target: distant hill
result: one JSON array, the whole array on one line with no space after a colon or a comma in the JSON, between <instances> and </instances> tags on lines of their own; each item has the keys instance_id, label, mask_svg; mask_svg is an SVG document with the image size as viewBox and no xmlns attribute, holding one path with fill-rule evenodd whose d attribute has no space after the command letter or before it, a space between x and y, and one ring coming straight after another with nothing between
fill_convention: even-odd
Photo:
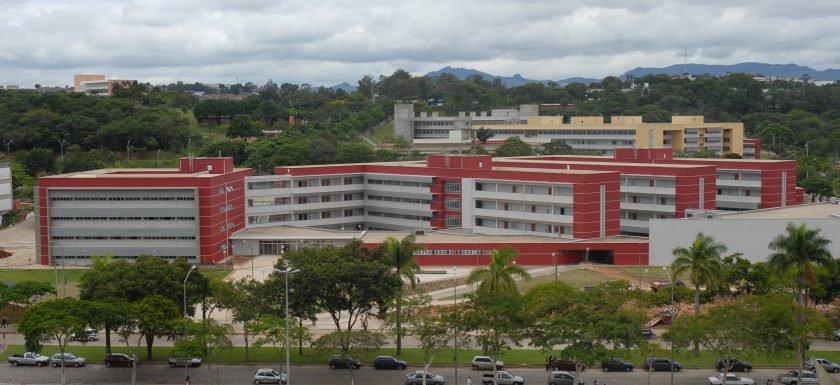
<instances>
[{"instance_id":1,"label":"distant hill","mask_svg":"<svg viewBox=\"0 0 840 385\"><path fill-rule=\"evenodd\" d=\"M348 93L351 93L356 91L358 87L350 84L346 82L342 82L342 83L334 85L330 87L329 88L333 90L336 90L340 89Z\"/></svg>"},{"instance_id":2,"label":"distant hill","mask_svg":"<svg viewBox=\"0 0 840 385\"><path fill-rule=\"evenodd\" d=\"M705 74L716 75L724 75L728 73L736 73L759 74L766 76L785 78L799 78L807 74L813 80L840 80L840 70L836 69L828 69L820 71L806 66L802 66L795 64L774 64L751 62L745 62L732 65L718 65L696 64L692 63L685 66L685 70L692 75L701 75ZM622 79L629 75L636 77L640 77L653 74L664 74L674 76L683 74L684 68L683 64L677 64L666 67L659 68L651 67L638 67L623 74L619 77Z\"/></svg>"},{"instance_id":3,"label":"distant hill","mask_svg":"<svg viewBox=\"0 0 840 385\"><path fill-rule=\"evenodd\" d=\"M463 80L473 75L478 75L486 80L491 81L497 78L501 80L504 85L508 87L516 87L531 83L540 83L545 84L552 80L536 80L524 78L519 73L509 77L495 75L473 69L465 68L460 68L447 66L438 70L427 73L426 76L435 77L445 74L450 74L461 80ZM555 81L559 84L564 85L575 82L586 83L597 82L601 79L596 79L575 77L567 79Z\"/></svg>"}]
</instances>

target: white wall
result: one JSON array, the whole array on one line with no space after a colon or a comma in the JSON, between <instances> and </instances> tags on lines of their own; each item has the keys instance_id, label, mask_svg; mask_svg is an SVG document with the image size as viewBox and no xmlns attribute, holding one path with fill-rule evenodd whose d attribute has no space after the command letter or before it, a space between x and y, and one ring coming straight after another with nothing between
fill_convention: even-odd
<instances>
[{"instance_id":1,"label":"white wall","mask_svg":"<svg viewBox=\"0 0 840 385\"><path fill-rule=\"evenodd\" d=\"M725 244L728 248L727 255L732 253L739 252L743 253L743 257L748 259L752 262L766 261L771 252L768 245L774 237L785 232L786 225L792 222L797 225L803 222L810 228L820 228L823 236L831 241L829 249L835 258L840 258L840 219L807 219L801 220L779 219L656 219L650 221L650 265L669 265L673 259L671 252L675 247L688 247L699 232L712 236L716 241Z\"/></svg>"}]
</instances>

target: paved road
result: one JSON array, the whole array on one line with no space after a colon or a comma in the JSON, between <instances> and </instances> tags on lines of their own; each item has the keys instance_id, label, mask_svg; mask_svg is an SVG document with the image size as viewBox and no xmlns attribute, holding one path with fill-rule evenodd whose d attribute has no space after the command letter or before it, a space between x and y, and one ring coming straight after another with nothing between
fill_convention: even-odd
<instances>
[{"instance_id":1,"label":"paved road","mask_svg":"<svg viewBox=\"0 0 840 385\"><path fill-rule=\"evenodd\" d=\"M81 368L66 368L68 383L81 384L130 384L131 370L126 368L106 368L100 363ZM11 367L0 363L0 384L52 384L60 382L60 369L28 367ZM349 370L332 370L322 366L292 366L292 383L296 385L313 385L350 384ZM151 364L138 367L138 384L183 384L184 368L172 369L165 365ZM419 368L411 367L406 371L376 370L364 366L361 370L354 371L355 383L362 385L397 385L404 384L406 374ZM598 370L583 371L583 377L588 385L597 379L600 384L621 385L648 385L648 373L640 370L627 373L605 373ZM251 384L253 374L259 366L239 365L223 365L218 368L218 382L216 376L217 370L215 366L211 366L214 384ZM675 374L675 385L708 384L707 377L715 373L710 369L688 369ZM527 384L547 384L547 372L540 368L515 369L511 367L510 371L523 377ZM768 378L772 378L783 369L757 369L745 375L755 380L757 384L764 384ZM204 366L187 371L194 384L208 384L208 368ZM459 385L466 383L466 376L471 376L474 385L481 385L478 380L482 373L463 367L459 369ZM668 372L655 372L650 375L650 384L661 385L670 385L670 376ZM432 368L432 370L446 377L448 385L454 384L454 367ZM836 379L840 379L840 375L830 375ZM274 369L281 368L275 364Z\"/></svg>"}]
</instances>

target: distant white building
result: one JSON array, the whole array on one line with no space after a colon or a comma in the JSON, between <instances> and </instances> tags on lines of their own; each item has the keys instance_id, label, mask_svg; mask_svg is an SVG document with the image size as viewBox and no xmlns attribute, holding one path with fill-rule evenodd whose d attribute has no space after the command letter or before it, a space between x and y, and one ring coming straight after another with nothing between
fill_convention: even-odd
<instances>
[{"instance_id":1,"label":"distant white building","mask_svg":"<svg viewBox=\"0 0 840 385\"><path fill-rule=\"evenodd\" d=\"M11 162L8 160L0 161L0 214L4 214L13 208L12 186L11 167Z\"/></svg>"}]
</instances>

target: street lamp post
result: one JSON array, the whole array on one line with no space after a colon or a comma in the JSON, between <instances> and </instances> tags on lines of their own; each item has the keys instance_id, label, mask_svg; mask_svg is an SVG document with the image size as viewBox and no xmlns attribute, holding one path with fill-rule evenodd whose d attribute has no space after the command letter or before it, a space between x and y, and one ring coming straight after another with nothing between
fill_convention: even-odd
<instances>
[{"instance_id":1,"label":"street lamp post","mask_svg":"<svg viewBox=\"0 0 840 385\"><path fill-rule=\"evenodd\" d=\"M671 310L670 308L672 323L676 321L675 307L674 300L674 284L669 271L664 265L662 268L667 274L671 291ZM670 381L671 385L675 384L674 383L674 338L673 335L670 343L671 347L671 354Z\"/></svg>"},{"instance_id":2,"label":"street lamp post","mask_svg":"<svg viewBox=\"0 0 840 385\"><path fill-rule=\"evenodd\" d=\"M6 141L6 146L7 148L6 155L9 160L11 160L10 150L10 146L13 141L13 139L9 139L11 140Z\"/></svg>"},{"instance_id":3,"label":"street lamp post","mask_svg":"<svg viewBox=\"0 0 840 385\"><path fill-rule=\"evenodd\" d=\"M556 256L557 258L557 253L553 251L552 256L554 268L554 281L557 282L559 278L558 277L558 270L557 261Z\"/></svg>"},{"instance_id":4,"label":"street lamp post","mask_svg":"<svg viewBox=\"0 0 840 385\"><path fill-rule=\"evenodd\" d=\"M57 141L60 143L60 150L61 160L64 161L64 154L63 147L66 142L65 138Z\"/></svg>"},{"instance_id":5,"label":"street lamp post","mask_svg":"<svg viewBox=\"0 0 840 385\"><path fill-rule=\"evenodd\" d=\"M187 327L188 321L186 291L186 284L192 271L196 268L196 265L192 265L185 278L183 282L183 300L184 318L183 337L185 341L187 337ZM190 366L185 363L184 375L187 376L187 367Z\"/></svg>"},{"instance_id":6,"label":"street lamp post","mask_svg":"<svg viewBox=\"0 0 840 385\"><path fill-rule=\"evenodd\" d=\"M129 139L127 142L127 162L130 161L130 144L131 140Z\"/></svg>"},{"instance_id":7,"label":"street lamp post","mask_svg":"<svg viewBox=\"0 0 840 385\"><path fill-rule=\"evenodd\" d=\"M287 266L285 270L275 269L274 270L279 273L284 274L285 278L285 339L286 361L286 366L287 384L290 385L291 383L290 368L290 356L289 333L289 318L288 295L288 286L289 274L297 273L301 270L297 269L293 269Z\"/></svg>"},{"instance_id":8,"label":"street lamp post","mask_svg":"<svg viewBox=\"0 0 840 385\"><path fill-rule=\"evenodd\" d=\"M160 168L160 155L161 149L158 149L157 152L156 163L156 167L159 168Z\"/></svg>"},{"instance_id":9,"label":"street lamp post","mask_svg":"<svg viewBox=\"0 0 840 385\"><path fill-rule=\"evenodd\" d=\"M254 259L256 258L256 255L254 255L253 249L250 243L249 244L247 240L241 240L248 246L250 253L251 251L251 274L252 280L256 280L255 279Z\"/></svg>"},{"instance_id":10,"label":"street lamp post","mask_svg":"<svg viewBox=\"0 0 840 385\"><path fill-rule=\"evenodd\" d=\"M63 293L62 297L66 299L66 287L67 283L66 268L66 257L63 248L63 246L51 240L50 243L60 248L61 249L62 263L63 288ZM53 255L53 262L55 271L56 291L58 290L58 282L57 263L55 260L55 255ZM56 297L57 299L57 292Z\"/></svg>"},{"instance_id":11,"label":"street lamp post","mask_svg":"<svg viewBox=\"0 0 840 385\"><path fill-rule=\"evenodd\" d=\"M454 357L455 379L455 384L458 385L458 344L457 340L458 332L458 327L456 322L455 328L454 341ZM456 318L456 321L458 317L457 298L457 289L458 283L457 270L457 266L454 267L455 282L453 286L454 294L454 306Z\"/></svg>"}]
</instances>

